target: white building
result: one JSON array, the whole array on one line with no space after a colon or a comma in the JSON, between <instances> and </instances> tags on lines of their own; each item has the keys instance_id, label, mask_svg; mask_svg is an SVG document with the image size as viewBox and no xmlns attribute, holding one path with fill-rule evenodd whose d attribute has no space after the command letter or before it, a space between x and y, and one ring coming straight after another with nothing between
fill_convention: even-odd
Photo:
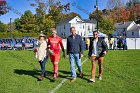
<instances>
[{"instance_id":1,"label":"white building","mask_svg":"<svg viewBox=\"0 0 140 93\"><path fill-rule=\"evenodd\" d=\"M73 18L68 18L61 21L60 21L56 27L57 31L57 34L62 37L67 37L71 34L70 31L70 27L75 27L76 29L76 33L83 37L84 36L89 33L95 30L96 30L96 22L97 21L93 20L82 19L77 16Z\"/></svg>"},{"instance_id":2,"label":"white building","mask_svg":"<svg viewBox=\"0 0 140 93\"><path fill-rule=\"evenodd\" d=\"M135 23L134 21L129 21L131 22L117 23L115 24L115 28L116 28L113 34L113 36L126 36L128 38L140 38L140 25Z\"/></svg>"}]
</instances>

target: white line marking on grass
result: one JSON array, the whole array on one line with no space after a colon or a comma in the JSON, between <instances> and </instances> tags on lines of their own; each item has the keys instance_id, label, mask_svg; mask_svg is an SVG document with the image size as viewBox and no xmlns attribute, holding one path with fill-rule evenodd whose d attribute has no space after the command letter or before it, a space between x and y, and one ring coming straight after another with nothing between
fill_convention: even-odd
<instances>
[{"instance_id":1,"label":"white line marking on grass","mask_svg":"<svg viewBox=\"0 0 140 93\"><path fill-rule=\"evenodd\" d=\"M62 80L61 83L60 83L53 89L48 93L53 93L63 85L68 79L67 80L66 78ZM83 65L88 59L89 58L85 59L82 63ZM78 69L77 67L76 70Z\"/></svg>"}]
</instances>

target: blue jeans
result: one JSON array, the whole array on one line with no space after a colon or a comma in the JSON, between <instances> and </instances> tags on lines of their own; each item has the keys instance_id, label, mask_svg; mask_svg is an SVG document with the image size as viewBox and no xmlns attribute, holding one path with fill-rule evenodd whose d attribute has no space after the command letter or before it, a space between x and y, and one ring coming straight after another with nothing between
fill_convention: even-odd
<instances>
[{"instance_id":1,"label":"blue jeans","mask_svg":"<svg viewBox=\"0 0 140 93\"><path fill-rule=\"evenodd\" d=\"M48 57L45 57L42 62L39 62L41 67L41 76L45 76L46 75L45 70L45 65L48 59Z\"/></svg>"},{"instance_id":2,"label":"blue jeans","mask_svg":"<svg viewBox=\"0 0 140 93\"><path fill-rule=\"evenodd\" d=\"M70 67L72 73L71 74L73 78L76 78L77 77L76 73L75 64L75 62L78 68L79 73L82 73L82 67L81 60L79 56L79 54L74 54L70 53L69 55Z\"/></svg>"}]
</instances>

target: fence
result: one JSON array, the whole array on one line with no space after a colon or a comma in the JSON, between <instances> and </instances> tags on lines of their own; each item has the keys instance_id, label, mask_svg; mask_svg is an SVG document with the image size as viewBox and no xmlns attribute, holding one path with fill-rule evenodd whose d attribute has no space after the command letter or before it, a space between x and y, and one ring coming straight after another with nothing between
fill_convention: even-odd
<instances>
[{"instance_id":1,"label":"fence","mask_svg":"<svg viewBox=\"0 0 140 93\"><path fill-rule=\"evenodd\" d=\"M140 49L140 38L127 38L127 45L128 49Z\"/></svg>"}]
</instances>

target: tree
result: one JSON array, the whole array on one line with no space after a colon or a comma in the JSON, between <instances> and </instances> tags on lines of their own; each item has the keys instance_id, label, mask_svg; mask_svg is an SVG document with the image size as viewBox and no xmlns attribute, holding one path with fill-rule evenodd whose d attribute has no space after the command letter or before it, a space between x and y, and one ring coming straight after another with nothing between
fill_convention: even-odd
<instances>
[{"instance_id":1,"label":"tree","mask_svg":"<svg viewBox=\"0 0 140 93\"><path fill-rule=\"evenodd\" d=\"M64 16L63 11L69 10L69 4L65 5L65 6L61 4L62 3L58 0L48 0L47 2L39 1L35 3L37 4L32 4L32 6L36 7L36 11L35 18L36 18L37 30L38 32L43 31L43 32L48 34L50 30L50 28L55 27L62 18L64 18L65 14Z\"/></svg>"},{"instance_id":2,"label":"tree","mask_svg":"<svg viewBox=\"0 0 140 93\"><path fill-rule=\"evenodd\" d=\"M118 8L124 6L124 0L108 0L107 3L107 9L111 9Z\"/></svg>"},{"instance_id":3,"label":"tree","mask_svg":"<svg viewBox=\"0 0 140 93\"><path fill-rule=\"evenodd\" d=\"M140 3L140 1L138 0L128 0L130 1L126 3L126 7L129 9L130 13L130 19L128 20L132 20L130 21L135 20L139 18L139 13L140 9L139 11Z\"/></svg>"},{"instance_id":4,"label":"tree","mask_svg":"<svg viewBox=\"0 0 140 93\"><path fill-rule=\"evenodd\" d=\"M55 23L55 24L59 24L58 23L63 17L62 18L63 15L62 10L63 12L63 7L60 2L57 2L57 3L50 7L49 12L49 16L51 16Z\"/></svg>"},{"instance_id":5,"label":"tree","mask_svg":"<svg viewBox=\"0 0 140 93\"><path fill-rule=\"evenodd\" d=\"M112 34L112 32L113 32L115 27L114 26L113 20L111 19L110 19L103 17L100 23L99 24L99 31L100 31L104 33L110 35L108 34Z\"/></svg>"},{"instance_id":6,"label":"tree","mask_svg":"<svg viewBox=\"0 0 140 93\"><path fill-rule=\"evenodd\" d=\"M64 15L63 19L68 18L73 18L77 16L80 18L82 17L78 14L74 12L72 12L70 13L64 14Z\"/></svg>"},{"instance_id":7,"label":"tree","mask_svg":"<svg viewBox=\"0 0 140 93\"><path fill-rule=\"evenodd\" d=\"M20 18L16 18L14 21L15 27L15 29L20 30L21 28L20 24L21 26L20 22Z\"/></svg>"},{"instance_id":8,"label":"tree","mask_svg":"<svg viewBox=\"0 0 140 93\"><path fill-rule=\"evenodd\" d=\"M118 21L129 21L130 17L130 11L125 8L126 7L121 7L120 10L120 20Z\"/></svg>"},{"instance_id":9,"label":"tree","mask_svg":"<svg viewBox=\"0 0 140 93\"><path fill-rule=\"evenodd\" d=\"M107 3L107 9L110 10L110 17L113 18L114 22L120 22L121 20L121 15L122 17L121 13L122 9L121 11L122 7L126 6L125 5L124 1L126 0L108 0Z\"/></svg>"},{"instance_id":10,"label":"tree","mask_svg":"<svg viewBox=\"0 0 140 93\"><path fill-rule=\"evenodd\" d=\"M36 23L35 18L31 11L30 10L26 10L28 11L25 11L24 15L21 16L20 21L18 18L16 21L16 28L19 28L20 31L25 32L31 32L35 31L36 27L35 21Z\"/></svg>"},{"instance_id":11,"label":"tree","mask_svg":"<svg viewBox=\"0 0 140 93\"><path fill-rule=\"evenodd\" d=\"M97 11L92 12L89 16L90 21L92 19L96 19L97 21ZM100 10L98 10L98 21L101 21L103 16L103 12Z\"/></svg>"},{"instance_id":12,"label":"tree","mask_svg":"<svg viewBox=\"0 0 140 93\"><path fill-rule=\"evenodd\" d=\"M0 32L4 32L7 31L8 27L8 26L0 21Z\"/></svg>"},{"instance_id":13,"label":"tree","mask_svg":"<svg viewBox=\"0 0 140 93\"><path fill-rule=\"evenodd\" d=\"M0 16L7 13L8 12L8 8L6 0L0 0Z\"/></svg>"},{"instance_id":14,"label":"tree","mask_svg":"<svg viewBox=\"0 0 140 93\"><path fill-rule=\"evenodd\" d=\"M114 22L113 18L110 17L110 11L106 9L102 10L103 11L99 10L98 11L99 15L98 13L99 16L98 18L100 19L98 19L99 23L99 31L100 31L107 34L111 34L113 32L114 28ZM97 19L97 14L95 10L93 13L89 15L89 18L92 19Z\"/></svg>"},{"instance_id":15,"label":"tree","mask_svg":"<svg viewBox=\"0 0 140 93\"><path fill-rule=\"evenodd\" d=\"M51 34L50 29L53 27L55 27L55 22L50 18L52 17L46 17L44 25L44 29L42 29L43 33L46 34L48 35L46 36L50 36L50 32Z\"/></svg>"}]
</instances>

